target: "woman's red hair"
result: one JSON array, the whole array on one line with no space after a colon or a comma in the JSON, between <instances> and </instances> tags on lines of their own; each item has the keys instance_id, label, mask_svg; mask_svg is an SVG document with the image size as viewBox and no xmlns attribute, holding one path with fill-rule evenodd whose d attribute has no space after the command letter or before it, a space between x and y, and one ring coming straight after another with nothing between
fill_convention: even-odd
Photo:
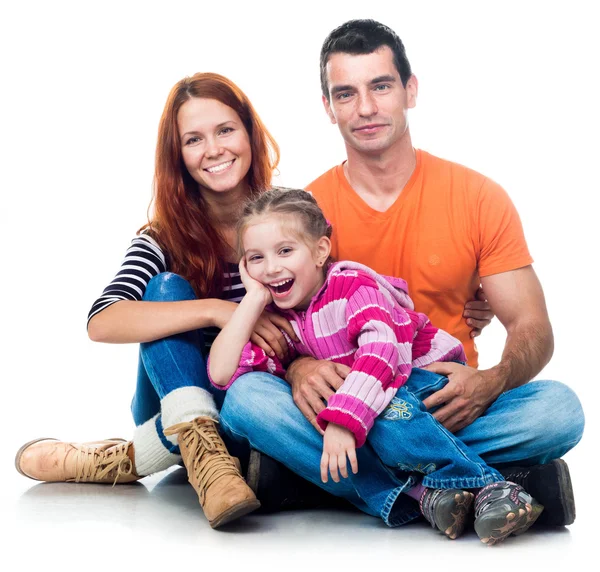
<instances>
[{"instance_id":1,"label":"woman's red hair","mask_svg":"<svg viewBox=\"0 0 600 572\"><path fill-rule=\"evenodd\" d=\"M154 207L154 212L145 228L149 228L165 251L171 271L184 277L191 283L199 297L218 297L223 290L223 274L226 270L224 259L226 247L222 238L211 222L208 208L199 191L198 184L189 174L183 162L177 122L177 115L182 105L191 98L215 99L233 109L239 116L248 134L251 146L252 158L251 166L246 177L251 196L270 188L272 175L279 161L279 147L262 122L245 94L231 81L223 76L212 73L197 73L178 82L170 91L159 125L155 164L154 191L150 208Z\"/></svg>"}]
</instances>

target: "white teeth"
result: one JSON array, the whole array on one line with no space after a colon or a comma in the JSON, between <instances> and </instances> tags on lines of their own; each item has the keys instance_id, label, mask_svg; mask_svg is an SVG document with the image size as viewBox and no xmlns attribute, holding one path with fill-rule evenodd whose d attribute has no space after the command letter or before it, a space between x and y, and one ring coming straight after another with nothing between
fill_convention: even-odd
<instances>
[{"instance_id":1,"label":"white teeth","mask_svg":"<svg viewBox=\"0 0 600 572\"><path fill-rule=\"evenodd\" d=\"M273 283L269 285L272 287L278 287L283 285L291 281L293 279L287 279L277 283Z\"/></svg>"},{"instance_id":2,"label":"white teeth","mask_svg":"<svg viewBox=\"0 0 600 572\"><path fill-rule=\"evenodd\" d=\"M233 163L233 160L220 164L216 166L208 168L205 170L211 173L217 173L223 171Z\"/></svg>"}]
</instances>

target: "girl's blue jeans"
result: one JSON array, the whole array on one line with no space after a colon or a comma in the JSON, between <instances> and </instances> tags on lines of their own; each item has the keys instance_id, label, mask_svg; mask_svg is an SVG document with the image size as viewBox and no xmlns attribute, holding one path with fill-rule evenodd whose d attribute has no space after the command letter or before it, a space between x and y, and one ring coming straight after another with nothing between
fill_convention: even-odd
<instances>
[{"instance_id":1,"label":"girl's blue jeans","mask_svg":"<svg viewBox=\"0 0 600 572\"><path fill-rule=\"evenodd\" d=\"M364 512L382 518L390 527L406 523L419 515L415 501L402 493L422 477L424 486L440 488L475 488L501 479L500 474L488 465L531 464L544 463L563 455L579 441L583 431L584 419L580 403L573 391L563 384L552 381L535 381L502 394L479 419L453 436L423 408L422 400L444 386L448 381L446 377L417 368L375 423L364 446L357 450L359 472L338 483L320 481L320 460L322 452L322 437L305 418L294 403L289 385L283 380L265 373L250 373L239 378L226 393L213 388L208 381L202 331L194 331L149 343L141 344L138 382L132 410L137 426L160 412L160 398L179 387L194 385L212 392L221 411L221 427L228 442L252 447L283 463L294 472L337 496L344 497ZM166 301L195 299L191 285L177 275L165 273L152 278L143 300Z\"/></svg>"}]
</instances>

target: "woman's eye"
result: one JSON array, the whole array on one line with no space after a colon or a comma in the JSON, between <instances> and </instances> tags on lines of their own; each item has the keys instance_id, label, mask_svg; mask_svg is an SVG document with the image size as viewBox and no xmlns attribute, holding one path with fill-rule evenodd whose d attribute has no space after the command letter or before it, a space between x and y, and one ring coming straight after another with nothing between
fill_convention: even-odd
<instances>
[{"instance_id":1,"label":"woman's eye","mask_svg":"<svg viewBox=\"0 0 600 572\"><path fill-rule=\"evenodd\" d=\"M226 128L221 129L219 133L222 134L227 134L234 131L233 128L229 127L224 127Z\"/></svg>"},{"instance_id":2,"label":"woman's eye","mask_svg":"<svg viewBox=\"0 0 600 572\"><path fill-rule=\"evenodd\" d=\"M197 143L201 140L200 139L199 137L191 137L186 141L186 145L192 145Z\"/></svg>"}]
</instances>

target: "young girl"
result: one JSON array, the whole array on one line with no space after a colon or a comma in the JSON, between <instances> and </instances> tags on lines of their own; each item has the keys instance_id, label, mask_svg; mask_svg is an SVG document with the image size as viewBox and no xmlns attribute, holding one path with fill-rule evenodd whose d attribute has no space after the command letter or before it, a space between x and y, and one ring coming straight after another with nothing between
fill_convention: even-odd
<instances>
[{"instance_id":1,"label":"young girl","mask_svg":"<svg viewBox=\"0 0 600 572\"><path fill-rule=\"evenodd\" d=\"M320 471L322 481L327 482L329 472L334 481L348 477L347 458L354 474L358 472L356 449L364 444L375 422L407 380L413 367L422 367L437 361L465 361L463 348L455 338L433 326L425 315L415 312L404 281L381 276L361 264L350 262L332 263L329 256L331 228L310 193L299 190L277 189L264 194L248 204L241 216L238 237L241 252L240 275L247 293L211 348L208 366L210 379L216 386L226 389L241 375L250 371L264 371L283 376L285 365L300 354L348 365L351 369L342 386L329 400L317 420L324 433ZM394 444L395 467L409 459L409 467L421 466L428 477L407 492L419 502L421 513L434 526L453 539L462 532L475 501L475 529L483 542L493 544L513 533L522 533L532 525L544 508L518 485L501 480L501 475L464 447L460 451L444 429L422 408L407 415L405 438ZM291 322L299 342L285 335L289 348L287 361L282 362L272 351L268 352L249 341L256 321L269 304ZM479 478L483 475L489 484L475 493L452 488L454 477ZM414 463L415 455L426 464ZM436 482L435 488L425 485Z\"/></svg>"}]
</instances>

